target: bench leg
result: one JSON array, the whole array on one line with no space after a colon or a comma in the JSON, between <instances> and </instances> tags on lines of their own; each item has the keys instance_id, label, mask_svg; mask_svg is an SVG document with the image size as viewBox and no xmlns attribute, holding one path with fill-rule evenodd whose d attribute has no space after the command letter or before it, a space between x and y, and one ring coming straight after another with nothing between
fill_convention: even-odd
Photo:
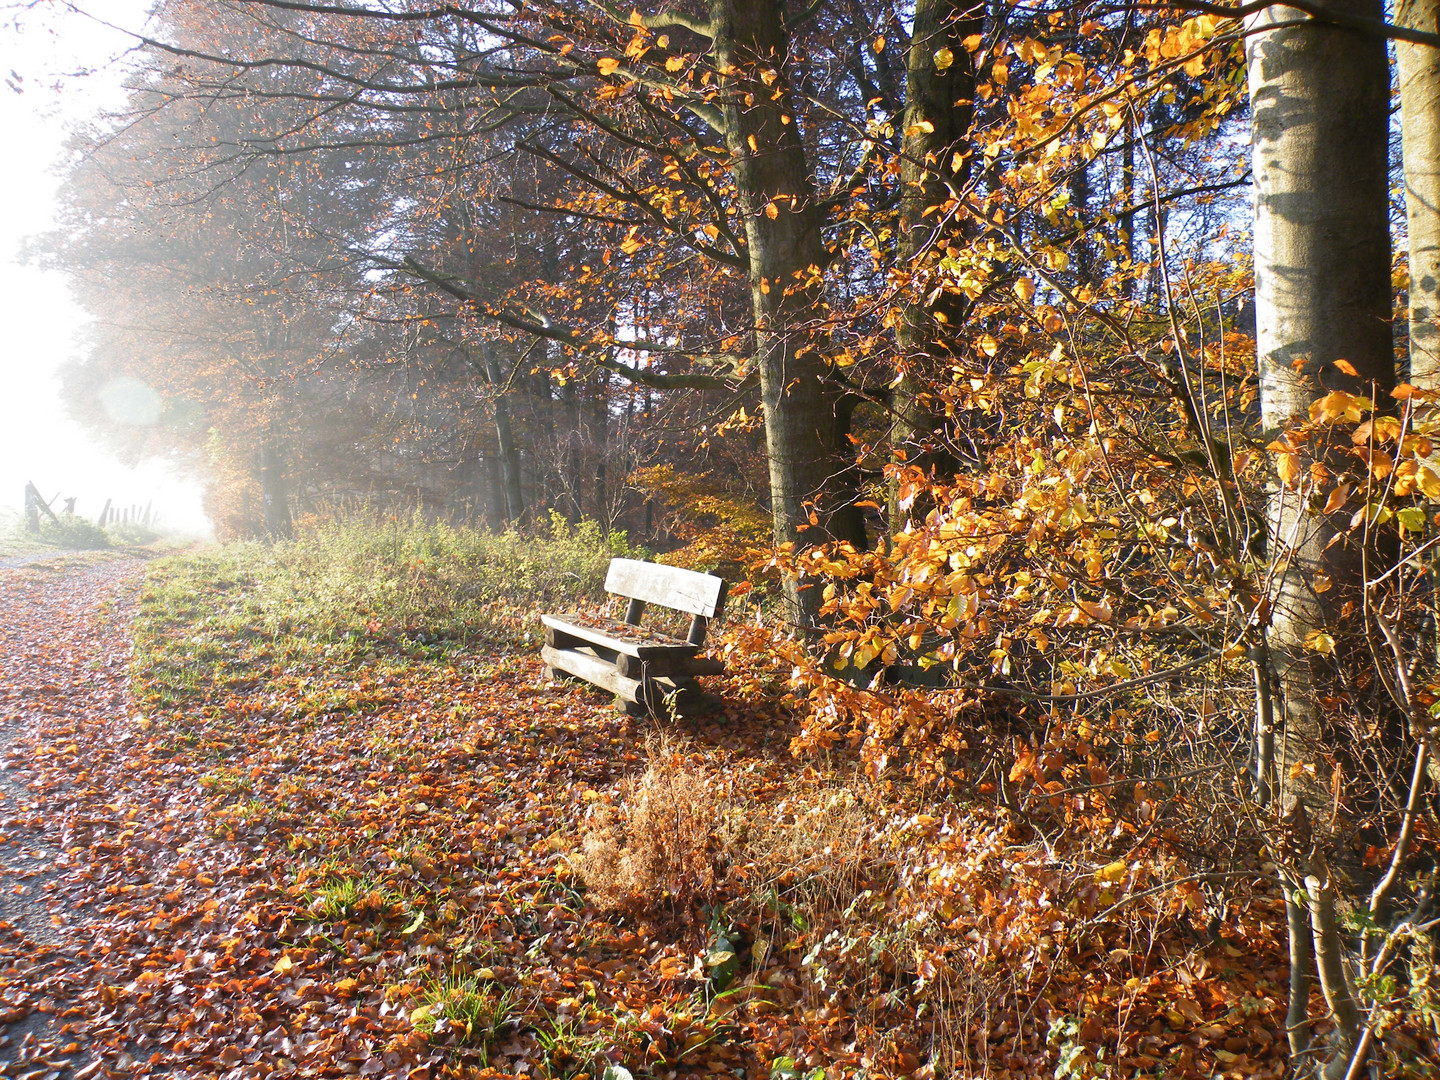
<instances>
[{"instance_id":1,"label":"bench leg","mask_svg":"<svg viewBox=\"0 0 1440 1080\"><path fill-rule=\"evenodd\" d=\"M633 701L617 696L614 700L616 711L627 716L640 717L649 715L649 709L645 704Z\"/></svg>"}]
</instances>

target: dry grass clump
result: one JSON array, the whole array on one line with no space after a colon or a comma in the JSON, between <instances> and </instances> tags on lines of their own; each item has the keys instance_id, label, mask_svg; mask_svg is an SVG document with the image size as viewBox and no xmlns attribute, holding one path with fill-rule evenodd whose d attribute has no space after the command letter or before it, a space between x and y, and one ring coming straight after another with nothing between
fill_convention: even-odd
<instances>
[{"instance_id":1,"label":"dry grass clump","mask_svg":"<svg viewBox=\"0 0 1440 1080\"><path fill-rule=\"evenodd\" d=\"M865 889L882 890L895 875L894 852L885 831L886 815L855 793L863 785L817 786L797 783L773 808L773 818L760 827L753 827L746 840L746 854L761 890L769 889L803 911L810 922L833 913L844 912Z\"/></svg>"},{"instance_id":2,"label":"dry grass clump","mask_svg":"<svg viewBox=\"0 0 1440 1080\"><path fill-rule=\"evenodd\" d=\"M586 823L576 867L596 905L608 910L647 911L666 904L679 907L710 901L716 894L726 865L728 801L718 774L686 757L669 738L653 738L647 745L647 767L641 775L620 781L609 800L595 805Z\"/></svg>"}]
</instances>

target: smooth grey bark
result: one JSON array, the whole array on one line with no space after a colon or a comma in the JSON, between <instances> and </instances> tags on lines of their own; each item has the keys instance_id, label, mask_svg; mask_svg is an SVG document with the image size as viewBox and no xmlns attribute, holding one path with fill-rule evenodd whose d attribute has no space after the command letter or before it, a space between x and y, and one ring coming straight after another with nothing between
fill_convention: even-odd
<instances>
[{"instance_id":1,"label":"smooth grey bark","mask_svg":"<svg viewBox=\"0 0 1440 1080\"><path fill-rule=\"evenodd\" d=\"M1397 41L1395 46L1398 64L1409 258L1409 322L1410 382L1428 389L1440 389L1440 48ZM1394 17L1398 25L1427 32L1440 32L1440 0L1398 0Z\"/></svg>"},{"instance_id":2,"label":"smooth grey bark","mask_svg":"<svg viewBox=\"0 0 1440 1080\"><path fill-rule=\"evenodd\" d=\"M521 484L519 453L514 439L505 380L492 347L482 344L481 348L486 377L494 392L492 405L499 457L499 465L503 487L503 513L507 524L512 524L520 519L524 512Z\"/></svg>"},{"instance_id":3,"label":"smooth grey bark","mask_svg":"<svg viewBox=\"0 0 1440 1080\"><path fill-rule=\"evenodd\" d=\"M1322 1069L1321 1076L1340 1080L1345 1076L1359 1037L1361 1019L1346 969L1342 937L1337 917L1334 884L1321 861L1319 872L1305 877L1305 888L1313 931L1314 956L1322 992L1336 1025L1332 1038L1335 1044L1332 1058Z\"/></svg>"},{"instance_id":4,"label":"smooth grey bark","mask_svg":"<svg viewBox=\"0 0 1440 1080\"><path fill-rule=\"evenodd\" d=\"M907 64L900 170L899 224L896 257L897 272L911 281L896 332L900 373L892 392L894 423L891 438L897 458L928 471L953 472L957 464L939 439L944 418L929 396L946 363L948 345L968 316L969 304L964 295L943 290L930 301L927 269L944 257L946 219L938 210L968 179L972 162L968 138L974 112L975 73L972 53L964 47L964 39L983 30L985 6L984 0L917 0ZM901 528L904 520L892 498L891 528Z\"/></svg>"},{"instance_id":5,"label":"smooth grey bark","mask_svg":"<svg viewBox=\"0 0 1440 1080\"><path fill-rule=\"evenodd\" d=\"M261 446L259 462L259 474L265 530L270 536L276 538L290 537L292 526L287 487L281 455L274 441L267 441Z\"/></svg>"},{"instance_id":6,"label":"smooth grey bark","mask_svg":"<svg viewBox=\"0 0 1440 1080\"><path fill-rule=\"evenodd\" d=\"M1321 395L1338 389L1373 398L1384 409L1395 381L1392 341L1387 149L1389 73L1384 40L1315 22L1294 9L1273 5L1246 19L1255 198L1254 260L1261 415L1267 441L1279 438ZM1268 548L1274 569L1268 644L1280 684L1282 726L1274 763L1284 820L1325 822L1330 816L1329 735L1322 702L1340 689L1335 660L1305 645L1310 634L1325 630L1335 636L1339 656L1366 649L1343 614L1348 603L1360 608L1367 566L1375 570L1383 552L1372 540L1368 552L1348 528L1352 505L1327 516L1309 491L1272 485L1267 507ZM1308 827L1283 860L1292 966L1288 1030L1291 1051L1298 1055L1311 1050L1307 1010L1313 973L1318 973L1339 1032L1337 1053L1314 1065L1322 1077L1345 1064L1353 1039L1353 1003L1343 981L1342 943L1336 927L1328 871L1317 876ZM1380 18L1380 0L1329 0L1335 13ZM1322 433L1315 433L1305 451L1318 463L1337 463ZM1347 375L1338 362L1346 361L1357 374ZM1307 885L1305 903L1298 894L1301 880ZM1296 1070L1311 1067L1297 1057Z\"/></svg>"},{"instance_id":7,"label":"smooth grey bark","mask_svg":"<svg viewBox=\"0 0 1440 1080\"><path fill-rule=\"evenodd\" d=\"M787 74L789 44L782 7L767 0L712 0L707 30L713 34L712 56L721 75L720 124L730 156L738 206L744 221L754 324L755 364L761 381L774 535L777 543L801 546L837 539L865 544L863 520L854 505L858 492L854 456L843 437L849 419L841 405L845 391L832 374L823 327L826 305L821 270L828 260L821 232L821 209L800 135ZM792 617L803 628L814 627L819 589L799 589L793 580L785 586Z\"/></svg>"},{"instance_id":8,"label":"smooth grey bark","mask_svg":"<svg viewBox=\"0 0 1440 1080\"><path fill-rule=\"evenodd\" d=\"M1387 216L1388 65L1383 39L1312 21L1295 9L1274 5L1246 20L1255 188L1255 269L1261 412L1267 439L1277 438L1322 395L1333 389L1374 397L1384 409L1395 380L1391 333L1390 239ZM1328 518L1299 493L1276 486L1268 503L1269 552L1277 560L1269 642L1282 690L1283 731L1276 763L1283 804L1299 797L1317 821L1328 818L1329 791L1321 700L1334 691L1334 661L1305 646L1308 634L1324 629L1342 638L1341 611L1347 602L1359 603L1367 554L1347 531L1353 505ZM1343 14L1380 18L1380 0L1334 0L1328 6ZM1335 364L1346 360L1359 374L1349 377ZM1315 767L1292 779L1291 768L1301 764ZM1326 460L1325 446L1311 446L1316 459Z\"/></svg>"}]
</instances>

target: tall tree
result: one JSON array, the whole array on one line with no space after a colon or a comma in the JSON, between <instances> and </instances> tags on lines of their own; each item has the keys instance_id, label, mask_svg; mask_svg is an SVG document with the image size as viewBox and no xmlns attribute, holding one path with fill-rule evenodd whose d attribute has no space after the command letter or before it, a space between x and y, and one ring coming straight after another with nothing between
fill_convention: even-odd
<instances>
[{"instance_id":1,"label":"tall tree","mask_svg":"<svg viewBox=\"0 0 1440 1080\"><path fill-rule=\"evenodd\" d=\"M1284 441L1287 429L1306 418L1317 399L1334 391L1387 404L1396 379L1391 329L1390 240L1387 197L1389 68L1383 37L1340 28L1277 4L1250 17L1247 49L1255 186L1254 264L1261 409L1266 438ZM1351 528L1352 508L1315 499L1317 478L1353 465L1347 439L1330 439L1324 430L1313 434L1309 468L1300 467L1299 447L1280 442L1281 482L1269 493L1268 534L1274 584L1269 599L1269 654L1277 663L1283 720L1277 773L1291 839L1283 855L1291 946L1290 1049L1301 1061L1310 1048L1307 1010L1312 962L1337 1025L1337 1044L1327 1072L1344 1076L1360 1035L1334 918L1334 886L1321 850L1311 851L1311 823L1319 830L1331 798L1329 780L1336 745L1326 708L1342 691L1335 655L1364 655L1363 635L1348 630L1365 607L1366 574L1379 569L1382 546L1371 531ZM1383 15L1379 0L1334 0L1325 10L1377 20Z\"/></svg>"},{"instance_id":2,"label":"tall tree","mask_svg":"<svg viewBox=\"0 0 1440 1080\"><path fill-rule=\"evenodd\" d=\"M1387 139L1389 72L1383 38L1340 28L1276 4L1250 18L1247 48L1253 128L1256 306L1262 418L1267 437L1278 438L1325 393L1337 390L1375 399L1383 409L1395 384L1391 307ZM1277 572L1271 628L1284 702L1286 759L1279 763L1287 778L1292 765L1307 763L1321 772L1320 784L1295 783L1318 808L1326 798L1323 700L1333 685L1333 662L1306 643L1318 631L1338 629L1345 607L1359 602L1367 551L1349 532L1349 514L1317 512L1301 488L1305 477L1291 477L1297 485L1277 488L1270 498L1269 535ZM1332 4L1334 11L1379 19L1382 6L1369 0ZM1323 464L1330 448L1317 445L1311 452Z\"/></svg>"},{"instance_id":3,"label":"tall tree","mask_svg":"<svg viewBox=\"0 0 1440 1080\"><path fill-rule=\"evenodd\" d=\"M1409 329L1411 382L1429 389L1440 389L1440 47L1401 40L1396 42L1400 96L1406 215L1409 252ZM1435 0L1399 0L1396 6L1396 23L1407 28L1434 33L1440 32L1440 3Z\"/></svg>"},{"instance_id":4,"label":"tall tree","mask_svg":"<svg viewBox=\"0 0 1440 1080\"><path fill-rule=\"evenodd\" d=\"M965 187L974 159L967 141L975 109L975 77L973 51L984 24L985 5L974 0L920 0L916 3L907 65L901 147L897 271L909 278L909 291L901 310L896 334L901 372L893 389L894 430L892 443L910 464L952 473L955 461L936 446L941 420L928 396L959 339L968 304L963 292L936 288L932 270L945 256L945 239L957 232L943 207L955 204L955 193Z\"/></svg>"}]
</instances>

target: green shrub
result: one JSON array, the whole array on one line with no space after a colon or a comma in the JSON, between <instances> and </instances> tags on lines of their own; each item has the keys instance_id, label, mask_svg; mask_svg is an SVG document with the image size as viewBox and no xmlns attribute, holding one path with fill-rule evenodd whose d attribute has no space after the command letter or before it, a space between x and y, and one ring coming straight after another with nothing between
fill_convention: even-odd
<instances>
[{"instance_id":1,"label":"green shrub","mask_svg":"<svg viewBox=\"0 0 1440 1080\"><path fill-rule=\"evenodd\" d=\"M127 546L141 546L153 543L161 537L159 533L145 525L135 522L123 522L109 526L107 531L112 542Z\"/></svg>"},{"instance_id":2,"label":"green shrub","mask_svg":"<svg viewBox=\"0 0 1440 1080\"><path fill-rule=\"evenodd\" d=\"M40 525L40 538L42 542L69 549L94 549L110 547L110 540L105 531L87 520L71 514L61 514L57 520L42 518Z\"/></svg>"}]
</instances>

